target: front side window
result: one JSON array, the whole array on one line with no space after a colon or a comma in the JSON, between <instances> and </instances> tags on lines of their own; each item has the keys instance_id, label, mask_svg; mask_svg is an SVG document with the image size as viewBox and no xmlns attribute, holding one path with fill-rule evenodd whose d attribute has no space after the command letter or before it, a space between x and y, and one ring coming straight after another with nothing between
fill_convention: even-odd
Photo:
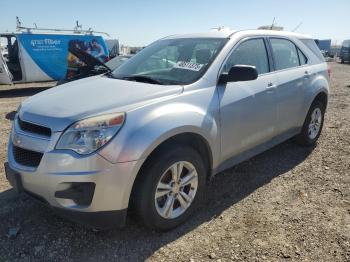
<instances>
[{"instance_id":1,"label":"front side window","mask_svg":"<svg viewBox=\"0 0 350 262\"><path fill-rule=\"evenodd\" d=\"M259 74L263 74L269 72L269 65L268 58L265 45L264 40L259 38L260 39L252 39L245 41L238 46L232 53L225 64L223 72L227 72L235 65L248 65L255 66Z\"/></svg>"},{"instance_id":2,"label":"front side window","mask_svg":"<svg viewBox=\"0 0 350 262\"><path fill-rule=\"evenodd\" d=\"M197 80L203 75L222 48L226 43L228 39L224 38L181 38L177 39L169 39L157 41L144 49L124 63L114 71L112 73L112 77L126 80L147 82L159 84L190 84Z\"/></svg>"},{"instance_id":3,"label":"front side window","mask_svg":"<svg viewBox=\"0 0 350 262\"><path fill-rule=\"evenodd\" d=\"M272 51L274 57L275 67L276 70L281 70L289 68L291 68L299 66L299 59L297 51L295 44L288 40L284 39L278 39L272 38L270 40Z\"/></svg>"}]
</instances>

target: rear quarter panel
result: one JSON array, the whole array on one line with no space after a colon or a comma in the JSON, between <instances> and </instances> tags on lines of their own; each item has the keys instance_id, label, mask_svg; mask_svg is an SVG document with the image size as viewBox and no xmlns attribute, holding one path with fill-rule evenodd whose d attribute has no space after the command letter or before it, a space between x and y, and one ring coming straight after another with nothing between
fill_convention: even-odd
<instances>
[{"instance_id":1,"label":"rear quarter panel","mask_svg":"<svg viewBox=\"0 0 350 262\"><path fill-rule=\"evenodd\" d=\"M302 92L303 100L304 100L303 105L299 114L298 121L300 128L303 124L309 109L312 103L317 95L322 92L326 93L328 97L330 85L330 80L328 74L328 66L326 62L320 60L300 39L296 38L292 38L295 43L308 58L308 65L302 67L309 72L310 77L309 84L303 86Z\"/></svg>"},{"instance_id":2,"label":"rear quarter panel","mask_svg":"<svg viewBox=\"0 0 350 262\"><path fill-rule=\"evenodd\" d=\"M322 92L324 92L328 97L329 91L329 87L330 89L329 83L328 68L327 63L319 63L321 64L317 64L311 65L307 68L310 74L310 84L306 86L303 87L304 101L304 106L300 115L299 121L299 125L302 126L305 119L308 111L312 103L316 97L316 96Z\"/></svg>"}]
</instances>

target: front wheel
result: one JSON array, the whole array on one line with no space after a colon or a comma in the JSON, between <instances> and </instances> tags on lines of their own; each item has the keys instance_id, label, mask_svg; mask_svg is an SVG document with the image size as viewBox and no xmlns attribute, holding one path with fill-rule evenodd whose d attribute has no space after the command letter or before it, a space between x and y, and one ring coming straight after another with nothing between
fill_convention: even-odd
<instances>
[{"instance_id":1,"label":"front wheel","mask_svg":"<svg viewBox=\"0 0 350 262\"><path fill-rule=\"evenodd\" d=\"M296 137L297 142L302 145L306 146L310 146L316 143L321 133L323 126L324 121L325 107L321 102L318 101L314 101L309 110L303 125L301 133Z\"/></svg>"},{"instance_id":2,"label":"front wheel","mask_svg":"<svg viewBox=\"0 0 350 262\"><path fill-rule=\"evenodd\" d=\"M170 146L166 150L162 150L157 154L151 160L144 168L139 175L141 176L137 182L133 195L134 203L138 214L142 219L145 225L153 229L162 230L169 230L181 224L197 209L200 204L204 194L206 181L206 169L201 157L197 151L190 147L182 145Z\"/></svg>"}]
</instances>

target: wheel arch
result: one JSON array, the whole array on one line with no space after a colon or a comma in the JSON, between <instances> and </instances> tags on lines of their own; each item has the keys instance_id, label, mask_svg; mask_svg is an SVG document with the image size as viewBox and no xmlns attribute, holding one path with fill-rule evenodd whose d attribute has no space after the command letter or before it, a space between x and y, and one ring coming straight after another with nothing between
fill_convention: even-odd
<instances>
[{"instance_id":1,"label":"wheel arch","mask_svg":"<svg viewBox=\"0 0 350 262\"><path fill-rule=\"evenodd\" d=\"M139 169L137 174L133 182L128 206L132 207L134 192L142 178L142 170L152 163L160 152L166 147L173 147L181 145L189 145L196 150L201 156L207 168L207 179L210 179L211 171L213 167L213 153L209 143L207 139L202 135L198 133L194 132L184 132L182 133L178 133L171 136L165 138L155 147L151 151L144 161Z\"/></svg>"},{"instance_id":2,"label":"wheel arch","mask_svg":"<svg viewBox=\"0 0 350 262\"><path fill-rule=\"evenodd\" d=\"M314 92L314 95L308 97L305 102L305 106L303 110L303 112L300 116L300 128L303 125L310 108L315 101L321 101L324 105L326 110L327 106L328 100L328 88L322 87L317 90L317 92Z\"/></svg>"},{"instance_id":3,"label":"wheel arch","mask_svg":"<svg viewBox=\"0 0 350 262\"><path fill-rule=\"evenodd\" d=\"M311 104L315 102L315 101L319 101L320 102L324 105L325 109L327 108L328 100L328 93L327 93L323 90L321 90L321 91L317 93L317 94L314 98Z\"/></svg>"}]
</instances>

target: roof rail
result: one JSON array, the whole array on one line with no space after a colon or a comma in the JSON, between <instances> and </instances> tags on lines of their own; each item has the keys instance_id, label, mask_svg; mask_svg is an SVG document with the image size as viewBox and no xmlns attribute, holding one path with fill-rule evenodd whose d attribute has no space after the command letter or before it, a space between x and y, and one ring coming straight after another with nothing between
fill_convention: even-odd
<instances>
[{"instance_id":1,"label":"roof rail","mask_svg":"<svg viewBox=\"0 0 350 262\"><path fill-rule=\"evenodd\" d=\"M65 29L45 28L38 28L36 24L35 25L34 23L35 27L28 27L22 26L22 24L17 16L16 17L16 31L24 31L28 33L32 33L32 31L44 31L63 32L71 32L75 34L89 34L91 35L95 33L96 34L101 34L111 37L108 33L100 31L95 31L90 28L88 30L84 30L82 29L82 25L79 25L78 21L76 21L76 27L75 25L74 29Z\"/></svg>"}]
</instances>

